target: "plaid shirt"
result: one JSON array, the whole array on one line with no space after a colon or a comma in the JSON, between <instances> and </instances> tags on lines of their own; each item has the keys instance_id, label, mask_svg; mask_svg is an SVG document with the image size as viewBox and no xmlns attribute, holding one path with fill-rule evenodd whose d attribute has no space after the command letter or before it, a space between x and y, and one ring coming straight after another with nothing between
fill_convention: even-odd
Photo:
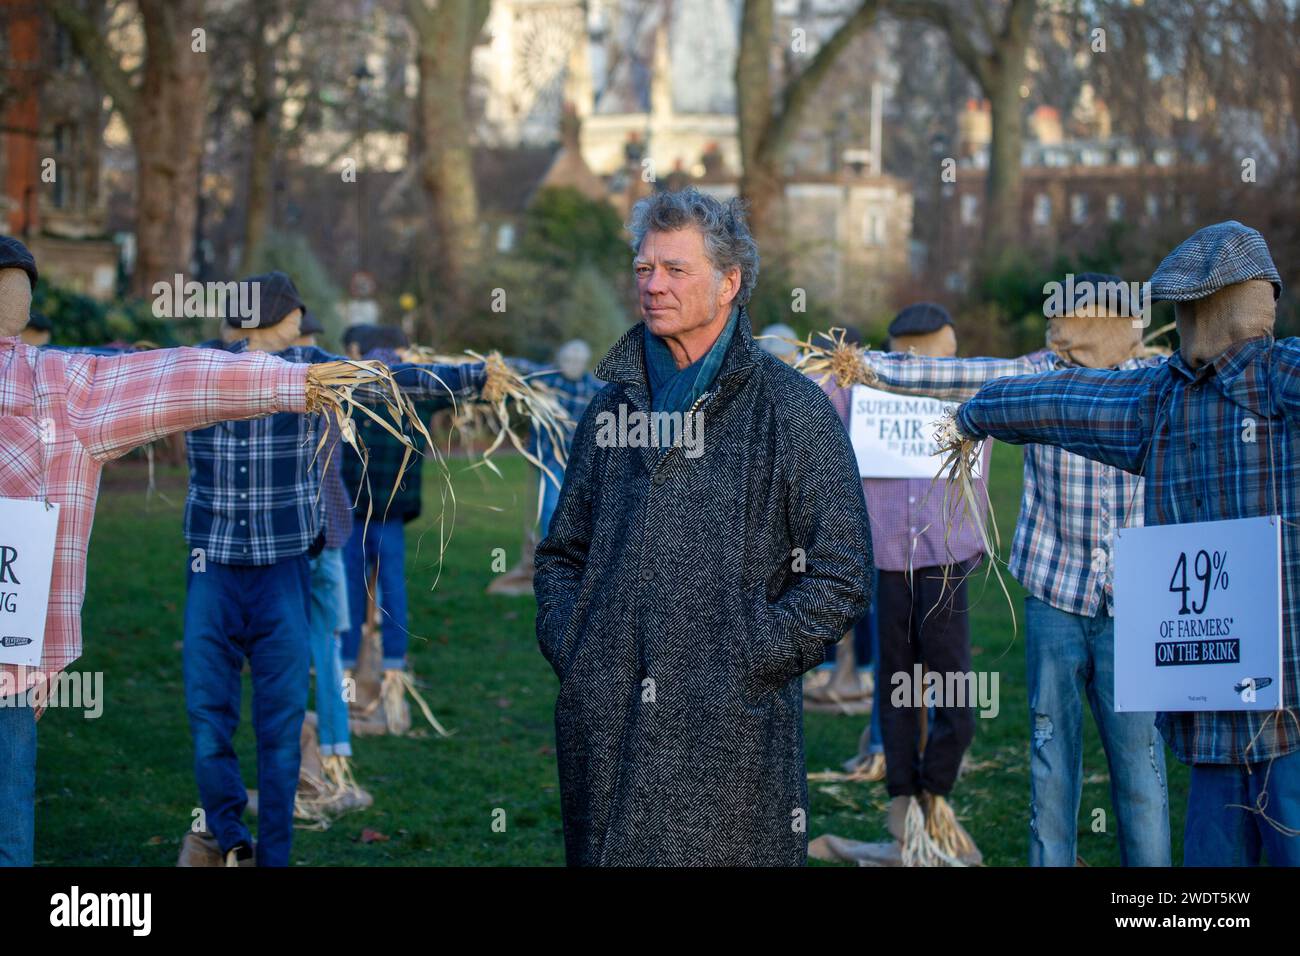
<instances>
[{"instance_id":1,"label":"plaid shirt","mask_svg":"<svg viewBox=\"0 0 1300 956\"><path fill-rule=\"evenodd\" d=\"M874 563L880 570L898 572L965 562L985 553L977 530L960 512L960 502L952 499L946 515L943 508L944 494L942 483L922 478L862 478L862 485L870 522ZM847 430L850 426L852 390L835 386L829 379L821 385ZM983 474L987 475L991 444L984 449ZM982 509L986 508L981 479L976 490Z\"/></svg>"},{"instance_id":2,"label":"plaid shirt","mask_svg":"<svg viewBox=\"0 0 1300 956\"><path fill-rule=\"evenodd\" d=\"M1234 345L1212 363L1192 371L1179 352L1161 366L1127 371L1070 370L1046 375L1006 378L990 383L958 411L959 427L968 434L1018 443L1050 443L1146 477L1145 508L1147 525L1159 525L1281 514L1283 518L1283 700L1289 709L1279 713L1235 712L1161 713L1157 722L1177 757L1186 763L1235 764L1265 760L1300 749L1296 695L1300 685L1300 513L1300 470L1293 459L1288 420L1300 415L1300 340L1261 337ZM1249 421L1257 426L1256 441L1241 440Z\"/></svg>"},{"instance_id":3,"label":"plaid shirt","mask_svg":"<svg viewBox=\"0 0 1300 956\"><path fill-rule=\"evenodd\" d=\"M202 548L208 562L242 565L267 565L308 551L320 533L323 520L319 465L313 466L319 434L320 415L280 414L256 421L224 422L191 433L186 444L191 476L185 511L185 537L191 548ZM481 392L485 366L480 364L459 366L429 365L400 365L392 367L399 384L409 397L447 405L451 400L450 388L456 395ZM275 354L287 362L307 364L344 360L314 347L291 347ZM204 343L208 347L239 353L247 350L247 339L230 344ZM431 372L443 381L437 382L425 372Z\"/></svg>"},{"instance_id":4,"label":"plaid shirt","mask_svg":"<svg viewBox=\"0 0 1300 956\"><path fill-rule=\"evenodd\" d=\"M341 471L341 461L352 451L341 443L339 427L335 419L326 417L328 438L318 460L321 471L321 498L325 515L325 548L339 548L345 545L352 532L352 504L343 483Z\"/></svg>"},{"instance_id":5,"label":"plaid shirt","mask_svg":"<svg viewBox=\"0 0 1300 956\"><path fill-rule=\"evenodd\" d=\"M566 458L577 424L593 398L607 384L589 372L576 380L570 380L552 366L516 358L509 358L507 363L522 374L529 376L529 380L548 386L556 393L556 400L567 413L571 421L566 427ZM530 439L529 451L549 466L558 460L550 438L534 429Z\"/></svg>"},{"instance_id":6,"label":"plaid shirt","mask_svg":"<svg viewBox=\"0 0 1300 956\"><path fill-rule=\"evenodd\" d=\"M261 354L238 357L186 347L107 357L38 350L9 337L0 339L0 496L29 500L47 498L61 506L40 673L56 673L81 656L82 644L80 612L84 596L87 551L102 464L154 439L221 420L252 417L278 411L302 411L305 403L305 371ZM40 678L34 669L0 665L0 679L7 694L25 688Z\"/></svg>"},{"instance_id":7,"label":"plaid shirt","mask_svg":"<svg viewBox=\"0 0 1300 956\"><path fill-rule=\"evenodd\" d=\"M1092 461L1050 445L1032 444L1025 449L1022 500L1008 567L1014 577L1035 597L1068 613L1093 617L1103 608L1113 615L1112 564L1113 529L1143 524L1142 479L1116 468ZM879 377L881 387L889 391L961 401L972 397L985 383L1002 377L1060 370L1069 367L1051 350L1042 350L1016 358L935 358L903 353L867 352L866 361ZM1128 359L1119 369L1139 369L1163 363L1162 357Z\"/></svg>"}]
</instances>

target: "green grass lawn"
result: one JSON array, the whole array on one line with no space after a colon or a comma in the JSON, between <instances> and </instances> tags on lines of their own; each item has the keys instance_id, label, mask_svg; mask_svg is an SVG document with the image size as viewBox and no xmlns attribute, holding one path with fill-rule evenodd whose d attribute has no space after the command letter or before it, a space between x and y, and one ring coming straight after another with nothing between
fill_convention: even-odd
<instances>
[{"instance_id":1,"label":"green grass lawn","mask_svg":"<svg viewBox=\"0 0 1300 956\"><path fill-rule=\"evenodd\" d=\"M514 564L535 493L530 472L520 457L500 456L504 480L455 464L458 507L454 535L436 590L432 590L437 560L436 494L425 492L426 515L407 529L413 665L428 701L452 737L366 738L355 741L357 778L376 798L372 809L347 815L326 832L298 831L293 852L296 865L552 865L564 862L551 715L557 681L535 645L533 599L488 596L493 549L503 548ZM102 492L90 549L84 624L86 652L74 669L103 672L103 716L87 720L80 711L51 709L39 725L37 863L63 865L172 865L197 806L181 676L181 644L187 550L182 535L183 473L163 470L159 482L173 502L145 501L143 469L128 463L111 467ZM974 669L1000 671L1001 709L996 719L980 719L970 757L976 768L959 782L952 801L992 866L1023 865L1027 858L1028 780L1023 635L1013 636L1008 605L994 582L972 586ZM884 784L811 785L810 837L829 832L857 839L883 839ZM1105 761L1093 724L1087 720L1079 852L1092 866L1119 864ZM865 718L809 713L805 723L809 769L834 769L854 751ZM998 445L992 458L993 500L1007 544L1019 504L1021 459L1019 449ZM1188 773L1170 759L1174 860L1179 860ZM247 691L237 744L247 784L257 786ZM1090 824L1096 807L1106 810L1106 833L1093 833ZM361 842L363 827L385 834L387 841ZM494 810L505 811L505 832L493 831ZM1009 577L1018 618L1022 617L1021 591Z\"/></svg>"}]
</instances>

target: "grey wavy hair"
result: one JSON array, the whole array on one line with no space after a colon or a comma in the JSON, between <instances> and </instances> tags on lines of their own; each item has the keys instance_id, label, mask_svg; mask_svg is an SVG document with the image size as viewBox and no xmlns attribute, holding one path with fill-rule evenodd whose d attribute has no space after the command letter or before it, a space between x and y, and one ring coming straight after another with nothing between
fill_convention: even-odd
<instances>
[{"instance_id":1,"label":"grey wavy hair","mask_svg":"<svg viewBox=\"0 0 1300 956\"><path fill-rule=\"evenodd\" d=\"M706 254L719 277L733 267L740 268L740 286L734 302L742 306L749 301L759 273L760 259L757 245L748 227L745 200L735 197L723 202L690 186L677 191L658 191L636 202L626 227L631 235L631 245L634 252L639 253L644 238L651 231L675 231L692 225L700 229L703 235Z\"/></svg>"}]
</instances>

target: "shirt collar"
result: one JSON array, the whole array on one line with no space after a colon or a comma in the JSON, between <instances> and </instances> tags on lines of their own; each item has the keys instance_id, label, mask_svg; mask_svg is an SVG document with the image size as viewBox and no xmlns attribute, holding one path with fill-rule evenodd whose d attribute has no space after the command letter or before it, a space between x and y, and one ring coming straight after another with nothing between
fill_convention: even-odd
<instances>
[{"instance_id":1,"label":"shirt collar","mask_svg":"<svg viewBox=\"0 0 1300 956\"><path fill-rule=\"evenodd\" d=\"M1220 388L1226 391L1237 381L1248 366L1264 351L1271 347L1274 341L1273 335L1267 335L1236 342L1212 361L1194 369L1187 363L1180 349L1171 356L1168 362L1169 367L1192 382L1201 381L1213 375L1217 378Z\"/></svg>"}]
</instances>

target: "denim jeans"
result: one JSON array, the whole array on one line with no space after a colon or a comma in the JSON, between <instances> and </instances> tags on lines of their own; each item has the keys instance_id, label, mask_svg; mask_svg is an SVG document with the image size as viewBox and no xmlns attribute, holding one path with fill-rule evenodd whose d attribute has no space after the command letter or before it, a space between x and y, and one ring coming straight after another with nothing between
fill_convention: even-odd
<instances>
[{"instance_id":1,"label":"denim jeans","mask_svg":"<svg viewBox=\"0 0 1300 956\"><path fill-rule=\"evenodd\" d=\"M378 564L378 587L376 599L382 609L382 668L387 669L404 669L408 640L404 526L401 520L384 521L372 521L367 529L362 521L354 522L354 528L344 552L350 625L343 635L342 650L342 665L350 670L356 666L368 601L368 580L373 568Z\"/></svg>"},{"instance_id":2,"label":"denim jeans","mask_svg":"<svg viewBox=\"0 0 1300 956\"><path fill-rule=\"evenodd\" d=\"M540 480L543 486L538 541L546 537L550 523L557 507L561 489L545 473L539 471ZM557 462L548 460L545 464L562 484L564 477L564 472Z\"/></svg>"},{"instance_id":3,"label":"denim jeans","mask_svg":"<svg viewBox=\"0 0 1300 956\"><path fill-rule=\"evenodd\" d=\"M1266 761L1243 765L1192 765L1184 841L1184 866L1254 866L1259 864L1262 850L1271 866L1300 866L1300 835L1287 836L1250 808L1262 805L1268 817L1293 830L1300 830L1300 750L1275 759L1271 765Z\"/></svg>"},{"instance_id":4,"label":"denim jeans","mask_svg":"<svg viewBox=\"0 0 1300 956\"><path fill-rule=\"evenodd\" d=\"M350 626L342 548L325 548L319 556L311 560L311 602L310 621L312 658L316 674L316 703L320 749L323 756L338 755L351 756L348 710L343 694L340 635Z\"/></svg>"},{"instance_id":5,"label":"denim jeans","mask_svg":"<svg viewBox=\"0 0 1300 956\"><path fill-rule=\"evenodd\" d=\"M1082 787L1082 728L1085 693L1097 725L1109 767L1111 797L1123 866L1171 866L1170 834L1164 744L1154 724L1154 713L1114 711L1114 621L1103 608L1094 618L1068 613L1031 596L1026 598L1026 649L1031 741L1030 759L1031 801L1029 865L1034 866L1075 866L1077 829Z\"/></svg>"},{"instance_id":6,"label":"denim jeans","mask_svg":"<svg viewBox=\"0 0 1300 956\"><path fill-rule=\"evenodd\" d=\"M32 867L34 856L35 778L37 750L34 711L27 703L26 693L0 700L0 866Z\"/></svg>"},{"instance_id":7,"label":"denim jeans","mask_svg":"<svg viewBox=\"0 0 1300 956\"><path fill-rule=\"evenodd\" d=\"M195 772L207 826L224 852L238 843L250 843L249 832L241 819L247 798L232 740L240 719L241 673L245 657L251 665L253 727L256 740L259 799L258 866L287 866L292 842L293 807L300 762L300 736L308 694L310 650L309 646L310 572L308 557L301 555L266 566L237 566L210 562L202 572L189 571L185 614L184 669L185 696L195 753Z\"/></svg>"}]
</instances>

